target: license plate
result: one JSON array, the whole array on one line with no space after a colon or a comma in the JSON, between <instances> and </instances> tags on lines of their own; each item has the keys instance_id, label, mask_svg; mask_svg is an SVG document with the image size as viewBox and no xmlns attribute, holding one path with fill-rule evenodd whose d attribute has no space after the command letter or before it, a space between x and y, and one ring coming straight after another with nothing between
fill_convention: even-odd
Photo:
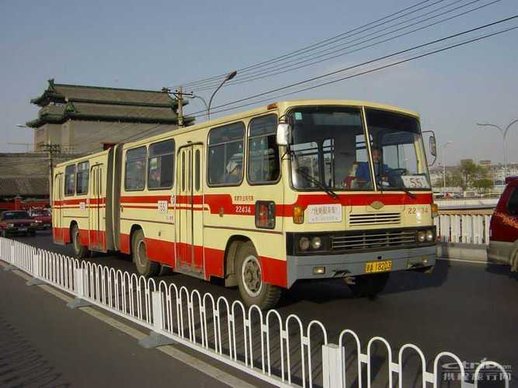
<instances>
[{"instance_id":1,"label":"license plate","mask_svg":"<svg viewBox=\"0 0 518 388\"><path fill-rule=\"evenodd\" d=\"M384 260L386 261L367 262L365 265L365 272L367 273L384 272L391 271L392 267L392 261L390 260Z\"/></svg>"}]
</instances>

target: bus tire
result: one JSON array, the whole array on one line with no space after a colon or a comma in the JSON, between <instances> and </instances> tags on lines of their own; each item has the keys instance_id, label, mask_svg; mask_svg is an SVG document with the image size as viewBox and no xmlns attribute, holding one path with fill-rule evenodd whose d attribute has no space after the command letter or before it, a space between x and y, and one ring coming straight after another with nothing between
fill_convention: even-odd
<instances>
[{"instance_id":1,"label":"bus tire","mask_svg":"<svg viewBox=\"0 0 518 388\"><path fill-rule=\"evenodd\" d=\"M77 224L74 224L71 229L71 237L73 248L74 256L79 259L82 259L88 257L90 252L88 248L85 246L81 245L79 237L79 229Z\"/></svg>"},{"instance_id":2,"label":"bus tire","mask_svg":"<svg viewBox=\"0 0 518 388\"><path fill-rule=\"evenodd\" d=\"M263 310L272 308L276 305L280 298L282 290L278 287L264 282L262 276L261 264L255 249L251 242L246 242L239 245L236 256L236 265L235 272L237 277L239 290L241 298L247 306L256 305Z\"/></svg>"},{"instance_id":3,"label":"bus tire","mask_svg":"<svg viewBox=\"0 0 518 388\"><path fill-rule=\"evenodd\" d=\"M137 272L141 275L147 277L157 276L160 271L160 264L150 261L147 256L146 249L145 240L143 231L140 229L133 234L132 243L132 256Z\"/></svg>"},{"instance_id":4,"label":"bus tire","mask_svg":"<svg viewBox=\"0 0 518 388\"><path fill-rule=\"evenodd\" d=\"M351 289L352 293L355 297L366 297L373 298L381 292L385 287L388 281L390 276L390 272L386 272L382 273L357 276L355 276L355 284L348 284L349 288Z\"/></svg>"}]
</instances>

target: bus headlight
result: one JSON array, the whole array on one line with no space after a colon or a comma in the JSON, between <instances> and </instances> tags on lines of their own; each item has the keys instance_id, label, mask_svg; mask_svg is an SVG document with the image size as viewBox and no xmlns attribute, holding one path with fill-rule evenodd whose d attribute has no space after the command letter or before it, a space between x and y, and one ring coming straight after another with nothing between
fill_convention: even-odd
<instances>
[{"instance_id":1,"label":"bus headlight","mask_svg":"<svg viewBox=\"0 0 518 388\"><path fill-rule=\"evenodd\" d=\"M433 241L434 237L434 234L432 230L427 230L426 233L426 240L430 242Z\"/></svg>"},{"instance_id":2,"label":"bus headlight","mask_svg":"<svg viewBox=\"0 0 518 388\"><path fill-rule=\"evenodd\" d=\"M426 232L421 230L417 232L417 241L421 243L424 242L425 242L426 238Z\"/></svg>"},{"instance_id":3,"label":"bus headlight","mask_svg":"<svg viewBox=\"0 0 518 388\"><path fill-rule=\"evenodd\" d=\"M315 250L317 250L321 248L322 244L321 238L319 237L313 237L311 241L311 248Z\"/></svg>"},{"instance_id":4,"label":"bus headlight","mask_svg":"<svg viewBox=\"0 0 518 388\"><path fill-rule=\"evenodd\" d=\"M306 237L301 237L299 241L299 247L301 251L306 251L309 249L310 245L310 240Z\"/></svg>"}]
</instances>

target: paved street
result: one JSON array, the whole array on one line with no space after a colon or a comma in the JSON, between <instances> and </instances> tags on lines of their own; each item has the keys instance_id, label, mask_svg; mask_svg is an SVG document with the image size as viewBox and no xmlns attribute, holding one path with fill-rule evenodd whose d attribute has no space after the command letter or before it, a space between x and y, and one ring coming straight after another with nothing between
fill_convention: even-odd
<instances>
[{"instance_id":1,"label":"paved street","mask_svg":"<svg viewBox=\"0 0 518 388\"><path fill-rule=\"evenodd\" d=\"M67 307L65 301L46 291L53 288L47 286L37 287L28 287L24 278L17 272L5 271L0 267L0 387L109 387L122 386L126 387L165 386L187 387L268 386L262 382L182 347L162 347L160 351L153 349L145 349L138 344L138 339L148 335L146 331L118 318L91 308L72 310Z\"/></svg>"},{"instance_id":2,"label":"paved street","mask_svg":"<svg viewBox=\"0 0 518 388\"><path fill-rule=\"evenodd\" d=\"M328 330L331 342L335 342L340 331L346 328L355 330L364 346L372 336L381 336L387 339L396 349L408 342L417 345L424 351L428 362L440 351L451 351L467 362L478 362L485 358L510 366L514 381L518 374L518 353L516 349L518 334L516 327L518 320L518 305L515 298L518 293L518 277L509 273L507 267L444 261L439 261L432 275L410 272L394 274L385 292L375 300L352 298L347 288L341 281L311 282L298 283L284 295L278 310L284 317L295 312L306 324L314 319L321 320ZM162 279L200 291L224 296L232 300L238 297L237 291L182 275L164 275ZM40 235L35 238L21 238L24 242L61 253L70 254L70 248L52 245L49 235ZM129 259L99 255L91 260L133 272L133 265ZM67 309L61 308L58 314L68 313Z\"/></svg>"}]
</instances>

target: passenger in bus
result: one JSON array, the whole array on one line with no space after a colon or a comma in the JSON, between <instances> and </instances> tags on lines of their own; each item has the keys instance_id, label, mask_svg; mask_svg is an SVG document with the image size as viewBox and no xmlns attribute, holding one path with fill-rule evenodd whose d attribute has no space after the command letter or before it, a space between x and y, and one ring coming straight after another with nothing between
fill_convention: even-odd
<instances>
[{"instance_id":1,"label":"passenger in bus","mask_svg":"<svg viewBox=\"0 0 518 388\"><path fill-rule=\"evenodd\" d=\"M160 172L158 168L155 168L150 171L149 177L149 181L148 183L149 187L159 187L160 185Z\"/></svg>"},{"instance_id":2,"label":"passenger in bus","mask_svg":"<svg viewBox=\"0 0 518 388\"><path fill-rule=\"evenodd\" d=\"M242 175L242 164L234 160L230 160L228 164L227 165L226 170L225 183L237 183L241 181Z\"/></svg>"},{"instance_id":3,"label":"passenger in bus","mask_svg":"<svg viewBox=\"0 0 518 388\"><path fill-rule=\"evenodd\" d=\"M390 173L390 169L387 165L382 163L382 152L380 148L374 147L370 150L372 150L372 157L374 165L374 170L376 178L376 182L381 186L389 186L388 180ZM361 188L368 187L371 179L370 176L369 162L359 162L356 171L356 183L360 189Z\"/></svg>"}]
</instances>

